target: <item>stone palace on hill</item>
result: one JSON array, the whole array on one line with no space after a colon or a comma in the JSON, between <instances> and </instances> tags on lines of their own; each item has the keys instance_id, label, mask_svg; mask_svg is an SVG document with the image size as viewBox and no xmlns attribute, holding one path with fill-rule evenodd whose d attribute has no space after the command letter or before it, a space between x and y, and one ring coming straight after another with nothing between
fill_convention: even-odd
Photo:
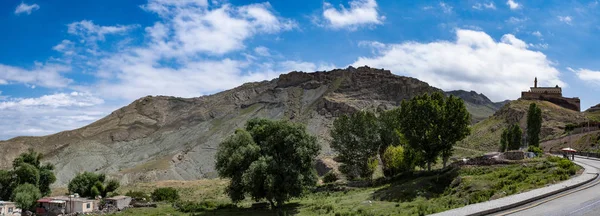
<instances>
[{"instance_id":1,"label":"stone palace on hill","mask_svg":"<svg viewBox=\"0 0 600 216\"><path fill-rule=\"evenodd\" d=\"M521 99L530 100L542 100L551 102L565 108L580 112L580 99L577 97L572 98L562 97L562 89L557 85L554 87L537 87L537 76L534 81L534 86L529 89L531 90L522 92Z\"/></svg>"}]
</instances>

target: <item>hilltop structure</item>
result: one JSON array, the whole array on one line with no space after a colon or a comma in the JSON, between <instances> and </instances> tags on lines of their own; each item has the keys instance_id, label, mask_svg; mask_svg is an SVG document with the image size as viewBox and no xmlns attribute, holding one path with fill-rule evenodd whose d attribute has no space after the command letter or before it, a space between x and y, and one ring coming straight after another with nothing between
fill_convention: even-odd
<instances>
[{"instance_id":1,"label":"hilltop structure","mask_svg":"<svg viewBox=\"0 0 600 216\"><path fill-rule=\"evenodd\" d=\"M565 108L580 112L580 99L577 97L571 98L567 98L562 96L562 89L557 85L554 87L537 87L537 76L534 81L534 86L529 89L531 90L522 92L521 99L530 100L542 100L551 102Z\"/></svg>"}]
</instances>

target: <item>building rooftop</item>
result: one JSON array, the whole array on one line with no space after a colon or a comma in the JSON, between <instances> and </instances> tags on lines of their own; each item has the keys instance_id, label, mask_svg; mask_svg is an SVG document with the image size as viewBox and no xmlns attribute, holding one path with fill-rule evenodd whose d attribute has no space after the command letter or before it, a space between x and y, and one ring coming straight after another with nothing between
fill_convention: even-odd
<instances>
[{"instance_id":1,"label":"building rooftop","mask_svg":"<svg viewBox=\"0 0 600 216\"><path fill-rule=\"evenodd\" d=\"M120 195L118 196L111 197L109 198L105 198L108 200L118 200L130 198L131 197Z\"/></svg>"}]
</instances>

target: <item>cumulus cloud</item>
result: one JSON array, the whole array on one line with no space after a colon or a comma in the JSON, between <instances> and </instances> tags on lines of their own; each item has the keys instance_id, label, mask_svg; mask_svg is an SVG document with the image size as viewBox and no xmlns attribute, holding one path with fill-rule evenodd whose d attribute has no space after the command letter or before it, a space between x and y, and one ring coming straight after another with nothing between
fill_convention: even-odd
<instances>
[{"instance_id":1,"label":"cumulus cloud","mask_svg":"<svg viewBox=\"0 0 600 216\"><path fill-rule=\"evenodd\" d=\"M533 35L537 37L542 38L543 36L541 32L539 31L534 31L536 32L532 32L532 36Z\"/></svg>"},{"instance_id":2,"label":"cumulus cloud","mask_svg":"<svg viewBox=\"0 0 600 216\"><path fill-rule=\"evenodd\" d=\"M591 82L596 84L600 84L600 71L596 71L588 69L580 68L578 69L566 68L570 71L574 72L580 80Z\"/></svg>"},{"instance_id":3,"label":"cumulus cloud","mask_svg":"<svg viewBox=\"0 0 600 216\"><path fill-rule=\"evenodd\" d=\"M18 5L14 12L14 13L18 15L19 14L26 13L29 15L34 11L39 10L40 6L36 4L28 5L22 2L22 3Z\"/></svg>"},{"instance_id":4,"label":"cumulus cloud","mask_svg":"<svg viewBox=\"0 0 600 216\"><path fill-rule=\"evenodd\" d=\"M511 10L515 10L521 8L522 6L522 5L513 0L508 0L506 4L508 5Z\"/></svg>"},{"instance_id":5,"label":"cumulus cloud","mask_svg":"<svg viewBox=\"0 0 600 216\"><path fill-rule=\"evenodd\" d=\"M472 7L472 8L477 10L490 9L495 10L496 8L495 4L492 2L488 2L490 3L475 3Z\"/></svg>"},{"instance_id":6,"label":"cumulus cloud","mask_svg":"<svg viewBox=\"0 0 600 216\"><path fill-rule=\"evenodd\" d=\"M62 73L70 71L71 69L70 67L62 65L50 64L36 64L35 68L30 70L12 66L0 64L0 83L8 84L9 82L20 83L31 85L37 85L45 87L56 88L66 87L73 80L64 77Z\"/></svg>"},{"instance_id":7,"label":"cumulus cloud","mask_svg":"<svg viewBox=\"0 0 600 216\"><path fill-rule=\"evenodd\" d=\"M72 129L86 125L106 115L109 109L103 106L105 100L86 92L72 92L68 93L57 93L34 98L12 98L8 97L0 98L0 117L4 123L0 125L0 139L8 139L16 136L29 135L45 135L65 130Z\"/></svg>"},{"instance_id":8,"label":"cumulus cloud","mask_svg":"<svg viewBox=\"0 0 600 216\"><path fill-rule=\"evenodd\" d=\"M354 0L349 2L350 8L348 9L341 5L339 10L329 3L325 2L324 7L323 16L328 26L335 29L346 28L353 30L361 26L382 24L385 17L379 15L377 2L374 0Z\"/></svg>"},{"instance_id":9,"label":"cumulus cloud","mask_svg":"<svg viewBox=\"0 0 600 216\"><path fill-rule=\"evenodd\" d=\"M559 20L560 21L570 25L572 24L572 20L573 20L571 16L557 16Z\"/></svg>"},{"instance_id":10,"label":"cumulus cloud","mask_svg":"<svg viewBox=\"0 0 600 216\"><path fill-rule=\"evenodd\" d=\"M555 85L566 86L559 78L560 73L547 58L543 53L529 50L525 42L510 34L504 35L499 42L484 32L478 31L457 29L455 41L439 41L427 43L409 42L398 44L388 44L375 55L370 57L360 57L351 65L358 66L367 65L389 69L395 73L418 78L434 86L447 90L463 89L481 92L496 101L518 98L521 90L528 89L534 77L538 77L540 84L553 86Z\"/></svg>"}]
</instances>

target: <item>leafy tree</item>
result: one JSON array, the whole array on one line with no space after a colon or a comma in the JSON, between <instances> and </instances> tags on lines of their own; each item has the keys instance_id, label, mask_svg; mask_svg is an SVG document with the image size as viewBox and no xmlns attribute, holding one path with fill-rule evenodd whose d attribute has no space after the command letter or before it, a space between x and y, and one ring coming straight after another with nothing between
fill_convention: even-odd
<instances>
[{"instance_id":1,"label":"leafy tree","mask_svg":"<svg viewBox=\"0 0 600 216\"><path fill-rule=\"evenodd\" d=\"M408 146L420 155L422 160L427 164L427 169L431 171L431 165L436 163L438 156L442 156L445 163L452 153L453 147L457 141L461 140L470 133L469 124L469 120L470 116L466 109L462 100L453 96L447 98L440 92L435 92L430 95L428 94L417 96L407 101L403 101L400 110L402 117L400 122L402 126L401 132L408 141Z\"/></svg>"},{"instance_id":2,"label":"leafy tree","mask_svg":"<svg viewBox=\"0 0 600 216\"><path fill-rule=\"evenodd\" d=\"M332 170L328 172L323 176L323 182L326 183L331 183L336 182L339 178L337 173Z\"/></svg>"},{"instance_id":3,"label":"leafy tree","mask_svg":"<svg viewBox=\"0 0 600 216\"><path fill-rule=\"evenodd\" d=\"M14 176L15 186L22 184L29 183L38 187L44 197L51 194L51 190L50 185L56 181L56 178L53 172L55 166L49 163L42 165L41 161L43 158L43 154L35 152L33 149L29 149L28 152L23 153L13 161Z\"/></svg>"},{"instance_id":4,"label":"leafy tree","mask_svg":"<svg viewBox=\"0 0 600 216\"><path fill-rule=\"evenodd\" d=\"M382 160L384 163L385 170L384 171L386 176L393 176L408 170L410 169L404 159L405 152L403 147L399 145L400 146L388 146L382 156Z\"/></svg>"},{"instance_id":5,"label":"leafy tree","mask_svg":"<svg viewBox=\"0 0 600 216\"><path fill-rule=\"evenodd\" d=\"M374 113L366 111L358 111L349 116L345 115L338 118L334 121L331 133L332 138L331 147L339 153L338 157L342 164L339 170L351 179L362 177L363 178L370 178L373 172L369 167L369 160L377 156L380 145L379 126L378 120Z\"/></svg>"},{"instance_id":6,"label":"leafy tree","mask_svg":"<svg viewBox=\"0 0 600 216\"><path fill-rule=\"evenodd\" d=\"M467 137L470 133L470 114L467 110L462 99L451 95L445 99L443 106L442 113L443 117L438 129L440 136L442 149L441 154L443 161L443 166L446 167L447 162L453 152L455 143Z\"/></svg>"},{"instance_id":7,"label":"leafy tree","mask_svg":"<svg viewBox=\"0 0 600 216\"><path fill-rule=\"evenodd\" d=\"M518 150L521 146L522 131L519 126L518 124L514 124L505 129L502 136L503 136L507 146L508 150Z\"/></svg>"},{"instance_id":8,"label":"leafy tree","mask_svg":"<svg viewBox=\"0 0 600 216\"><path fill-rule=\"evenodd\" d=\"M509 132L506 128L502 133L500 142L500 146L499 151L501 152L505 152L507 150L509 137Z\"/></svg>"},{"instance_id":9,"label":"leafy tree","mask_svg":"<svg viewBox=\"0 0 600 216\"><path fill-rule=\"evenodd\" d=\"M13 191L16 186L13 175L13 171L1 170L0 171L0 200L10 200Z\"/></svg>"},{"instance_id":10,"label":"leafy tree","mask_svg":"<svg viewBox=\"0 0 600 216\"><path fill-rule=\"evenodd\" d=\"M26 163L24 163L19 165L19 166L15 168L14 172L16 176L16 183L19 185L28 183L33 185L37 187L39 185L40 177L40 173L38 169L34 166L30 164Z\"/></svg>"},{"instance_id":11,"label":"leafy tree","mask_svg":"<svg viewBox=\"0 0 600 216\"><path fill-rule=\"evenodd\" d=\"M37 200L41 198L41 193L39 189L34 185L27 183L23 184L22 184L15 188L11 197L11 200L16 203L16 206L24 210L32 210L32 209L35 205Z\"/></svg>"},{"instance_id":12,"label":"leafy tree","mask_svg":"<svg viewBox=\"0 0 600 216\"><path fill-rule=\"evenodd\" d=\"M119 183L115 180L110 180L105 184L106 177L105 174L97 174L90 172L84 172L77 175L69 182L68 187L70 193L78 193L80 196L85 197L93 198L99 196L106 197L110 193L115 191L119 188Z\"/></svg>"},{"instance_id":13,"label":"leafy tree","mask_svg":"<svg viewBox=\"0 0 600 216\"><path fill-rule=\"evenodd\" d=\"M541 131L542 121L542 113L541 109L534 103L531 103L528 110L527 119L527 141L529 146L539 147L540 141L539 135Z\"/></svg>"},{"instance_id":14,"label":"leafy tree","mask_svg":"<svg viewBox=\"0 0 600 216\"><path fill-rule=\"evenodd\" d=\"M235 134L224 140L219 146L216 157L216 168L220 177L232 179L227 191L233 202L238 202L244 199L246 195L250 195L254 200L266 199L270 202L272 207L277 208L291 198L300 196L306 187L315 185L317 179L314 167L315 159L320 149L315 137L308 134L304 126L284 121L274 121L263 119L253 119L247 122L245 130L241 129L236 130Z\"/></svg>"}]
</instances>

